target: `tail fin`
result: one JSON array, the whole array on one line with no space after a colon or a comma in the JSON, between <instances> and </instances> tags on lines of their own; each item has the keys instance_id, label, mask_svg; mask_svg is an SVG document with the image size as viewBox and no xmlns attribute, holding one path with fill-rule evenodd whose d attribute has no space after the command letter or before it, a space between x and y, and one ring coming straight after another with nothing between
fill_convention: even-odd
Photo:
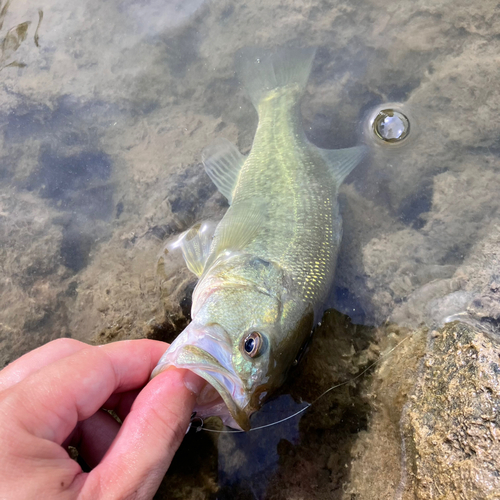
<instances>
[{"instance_id":1,"label":"tail fin","mask_svg":"<svg viewBox=\"0 0 500 500\"><path fill-rule=\"evenodd\" d=\"M317 48L283 48L275 50L270 50L254 48L248 48L240 51L237 55L237 63L238 73L248 92L253 104L257 108L260 102L268 93L277 88L297 83L301 91L306 86L315 54Z\"/></svg>"}]
</instances>

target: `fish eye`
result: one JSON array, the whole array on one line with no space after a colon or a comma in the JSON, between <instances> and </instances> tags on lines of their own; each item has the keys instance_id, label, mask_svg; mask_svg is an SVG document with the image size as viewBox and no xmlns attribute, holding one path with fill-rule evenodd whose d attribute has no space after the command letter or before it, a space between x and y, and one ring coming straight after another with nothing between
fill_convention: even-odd
<instances>
[{"instance_id":1,"label":"fish eye","mask_svg":"<svg viewBox=\"0 0 500 500\"><path fill-rule=\"evenodd\" d=\"M252 358L258 356L264 344L262 336L259 332L254 331L249 334L243 339L242 346L244 353L248 356Z\"/></svg>"}]
</instances>

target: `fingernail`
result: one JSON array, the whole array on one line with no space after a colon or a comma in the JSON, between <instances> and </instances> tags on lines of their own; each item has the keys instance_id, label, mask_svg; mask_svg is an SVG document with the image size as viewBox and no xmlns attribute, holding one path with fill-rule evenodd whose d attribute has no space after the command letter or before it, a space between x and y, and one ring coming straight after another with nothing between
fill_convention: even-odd
<instances>
[{"instance_id":1,"label":"fingernail","mask_svg":"<svg viewBox=\"0 0 500 500\"><path fill-rule=\"evenodd\" d=\"M207 383L207 381L202 378L191 371L187 370L184 377L184 384L189 391L198 396Z\"/></svg>"}]
</instances>

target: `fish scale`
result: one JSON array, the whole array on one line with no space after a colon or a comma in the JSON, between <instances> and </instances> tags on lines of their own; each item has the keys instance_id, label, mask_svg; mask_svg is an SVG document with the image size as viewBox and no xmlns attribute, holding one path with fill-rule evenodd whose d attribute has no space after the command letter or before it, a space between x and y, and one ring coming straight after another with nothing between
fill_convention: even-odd
<instances>
[{"instance_id":1,"label":"fish scale","mask_svg":"<svg viewBox=\"0 0 500 500\"><path fill-rule=\"evenodd\" d=\"M237 210L239 201L252 198L275 203L269 211L263 238L257 238L241 250L277 263L288 272L302 292L304 301L317 301L319 305L329 290L333 275L340 238L341 224L337 201L337 187L324 159L313 151L315 147L309 144L300 126L299 107L299 92L296 86L280 90L278 95L268 98L259 105L259 123L251 152L243 166L237 183L231 209Z\"/></svg>"}]
</instances>

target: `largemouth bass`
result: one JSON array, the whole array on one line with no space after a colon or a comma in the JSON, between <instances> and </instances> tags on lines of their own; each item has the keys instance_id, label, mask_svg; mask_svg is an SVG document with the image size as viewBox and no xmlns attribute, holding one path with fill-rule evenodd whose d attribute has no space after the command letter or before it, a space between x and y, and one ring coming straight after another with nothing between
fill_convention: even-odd
<instances>
[{"instance_id":1,"label":"largemouth bass","mask_svg":"<svg viewBox=\"0 0 500 500\"><path fill-rule=\"evenodd\" d=\"M364 156L364 146L338 150L323 150L309 143L301 126L300 99L308 79L316 49L281 49L276 51L250 50L239 54L239 73L258 112L259 121L250 154L244 156L227 140L218 140L203 153L204 165L209 176L231 205L219 224L203 223L185 232L168 249L180 248L189 269L199 277L193 296L192 321L170 346L153 372L153 376L170 366L191 370L208 382L198 401L196 411L199 416L219 416L227 426L250 430L249 416L284 382L288 370L321 314L332 283L342 232L342 223L337 200L339 185Z\"/></svg>"}]
</instances>

